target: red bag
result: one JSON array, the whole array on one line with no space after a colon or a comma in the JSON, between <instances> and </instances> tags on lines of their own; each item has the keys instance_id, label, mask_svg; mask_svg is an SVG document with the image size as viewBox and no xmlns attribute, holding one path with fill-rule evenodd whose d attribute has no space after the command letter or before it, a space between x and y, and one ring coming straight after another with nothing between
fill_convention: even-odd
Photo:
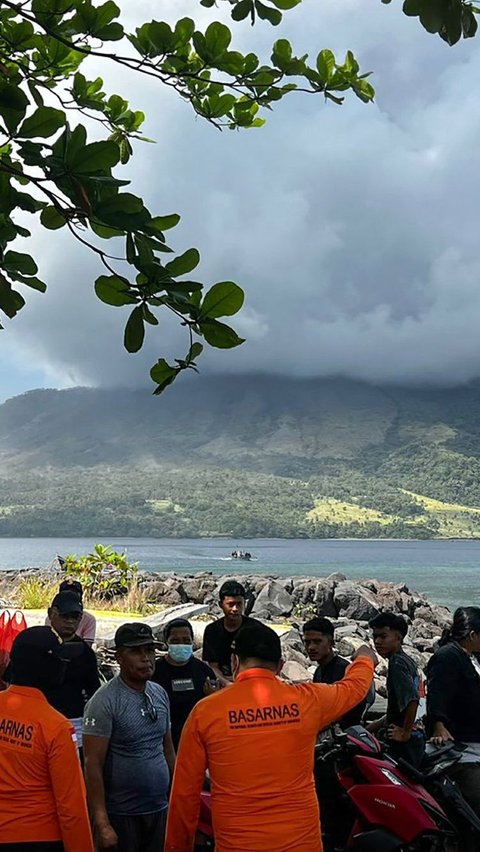
<instances>
[{"instance_id":1,"label":"red bag","mask_svg":"<svg viewBox=\"0 0 480 852\"><path fill-rule=\"evenodd\" d=\"M12 616L6 609L0 615L0 679L8 665L10 657L10 652L14 641L17 635L27 628L27 624L24 614L20 611L15 611Z\"/></svg>"}]
</instances>

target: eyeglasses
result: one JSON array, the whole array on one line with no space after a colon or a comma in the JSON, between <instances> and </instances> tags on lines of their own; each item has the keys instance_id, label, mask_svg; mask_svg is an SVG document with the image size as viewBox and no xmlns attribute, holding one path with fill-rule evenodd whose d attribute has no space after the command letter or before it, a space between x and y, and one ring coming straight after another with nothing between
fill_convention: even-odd
<instances>
[{"instance_id":1,"label":"eyeglasses","mask_svg":"<svg viewBox=\"0 0 480 852\"><path fill-rule=\"evenodd\" d=\"M153 722L157 721L158 715L157 709L155 706L150 696L146 690L144 692L144 698L145 708L148 715Z\"/></svg>"}]
</instances>

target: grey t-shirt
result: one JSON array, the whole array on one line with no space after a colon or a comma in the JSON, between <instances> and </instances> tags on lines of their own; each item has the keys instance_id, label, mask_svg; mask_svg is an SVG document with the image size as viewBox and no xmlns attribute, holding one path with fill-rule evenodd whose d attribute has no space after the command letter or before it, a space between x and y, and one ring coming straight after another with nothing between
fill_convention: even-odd
<instances>
[{"instance_id":1,"label":"grey t-shirt","mask_svg":"<svg viewBox=\"0 0 480 852\"><path fill-rule=\"evenodd\" d=\"M163 748L163 738L170 729L170 711L167 693L159 684L148 681L144 692L133 690L124 683L119 675L102 686L86 704L83 721L83 734L89 736L109 737L110 741L104 768L104 777L107 813L119 815L135 815L155 813L166 808L170 778Z\"/></svg>"}]
</instances>

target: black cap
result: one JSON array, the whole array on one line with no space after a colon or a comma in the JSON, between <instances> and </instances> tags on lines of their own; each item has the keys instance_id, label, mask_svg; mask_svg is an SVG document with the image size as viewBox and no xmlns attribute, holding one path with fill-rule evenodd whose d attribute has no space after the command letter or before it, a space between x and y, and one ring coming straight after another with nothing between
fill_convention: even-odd
<instances>
[{"instance_id":1,"label":"black cap","mask_svg":"<svg viewBox=\"0 0 480 852\"><path fill-rule=\"evenodd\" d=\"M83 589L82 585L79 581L68 579L61 581L59 588L59 593L67 591L70 592L74 592L79 595L81 599L83 595Z\"/></svg>"},{"instance_id":2,"label":"black cap","mask_svg":"<svg viewBox=\"0 0 480 852\"><path fill-rule=\"evenodd\" d=\"M121 625L116 631L114 640L116 649L128 647L137 647L149 644L154 644L156 641L150 626L143 623L135 622Z\"/></svg>"},{"instance_id":3,"label":"black cap","mask_svg":"<svg viewBox=\"0 0 480 852\"><path fill-rule=\"evenodd\" d=\"M39 651L60 656L63 648L63 643L57 634L50 627L36 626L24 630L18 634L13 643L11 653L11 659L13 664L18 659L26 657L33 651Z\"/></svg>"},{"instance_id":4,"label":"black cap","mask_svg":"<svg viewBox=\"0 0 480 852\"><path fill-rule=\"evenodd\" d=\"M56 608L61 615L64 615L70 613L75 613L79 614L83 613L83 604L78 594L73 591L61 591L53 599L51 606Z\"/></svg>"}]
</instances>

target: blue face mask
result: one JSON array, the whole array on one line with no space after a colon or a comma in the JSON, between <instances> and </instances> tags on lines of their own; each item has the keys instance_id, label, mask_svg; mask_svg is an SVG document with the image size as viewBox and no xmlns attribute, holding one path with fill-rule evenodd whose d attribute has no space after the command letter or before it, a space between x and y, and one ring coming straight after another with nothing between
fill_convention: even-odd
<instances>
[{"instance_id":1,"label":"blue face mask","mask_svg":"<svg viewBox=\"0 0 480 852\"><path fill-rule=\"evenodd\" d=\"M193 653L193 646L190 644L168 644L168 653L171 659L175 662L180 663L184 663L188 661L191 657Z\"/></svg>"}]
</instances>

